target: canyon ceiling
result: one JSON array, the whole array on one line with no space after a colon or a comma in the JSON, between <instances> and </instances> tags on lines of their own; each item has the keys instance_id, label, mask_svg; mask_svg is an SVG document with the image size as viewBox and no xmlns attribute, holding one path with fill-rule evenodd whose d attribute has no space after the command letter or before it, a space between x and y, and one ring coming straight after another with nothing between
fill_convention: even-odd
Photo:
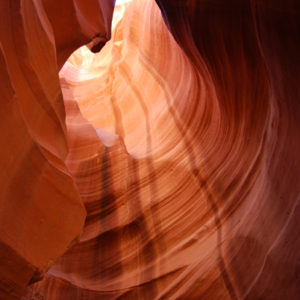
<instances>
[{"instance_id":1,"label":"canyon ceiling","mask_svg":"<svg viewBox=\"0 0 300 300\"><path fill-rule=\"evenodd\" d=\"M298 0L136 0L114 6L114 0L0 0L0 7L0 146L0 299L67 300L128 299L263 299L300 300L300 215L299 210L300 188L300 9Z\"/></svg>"}]
</instances>

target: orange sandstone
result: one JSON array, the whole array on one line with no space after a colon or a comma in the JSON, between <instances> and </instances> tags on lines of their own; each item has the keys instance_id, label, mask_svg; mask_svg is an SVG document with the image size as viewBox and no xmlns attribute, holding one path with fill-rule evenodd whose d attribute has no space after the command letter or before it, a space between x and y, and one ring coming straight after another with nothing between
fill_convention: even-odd
<instances>
[{"instance_id":1,"label":"orange sandstone","mask_svg":"<svg viewBox=\"0 0 300 300\"><path fill-rule=\"evenodd\" d=\"M293 1L216 1L138 0L116 7L111 31L113 1L2 1L0 5L1 67L1 138L0 255L3 266L0 271L0 298L61 300L102 299L299 299L299 198L300 193L299 162L300 143L299 136L299 14ZM80 48L67 58L75 49L84 44L89 46Z\"/></svg>"}]
</instances>

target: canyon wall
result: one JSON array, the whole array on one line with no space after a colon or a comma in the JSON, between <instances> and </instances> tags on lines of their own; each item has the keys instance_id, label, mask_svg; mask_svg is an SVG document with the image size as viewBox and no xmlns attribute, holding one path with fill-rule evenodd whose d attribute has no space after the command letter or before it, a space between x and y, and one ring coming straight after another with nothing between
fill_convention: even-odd
<instances>
[{"instance_id":1,"label":"canyon wall","mask_svg":"<svg viewBox=\"0 0 300 300\"><path fill-rule=\"evenodd\" d=\"M237 1L206 0L196 1L138 0L116 6L112 21L113 1L87 1L7 0L0 3L1 71L1 135L0 256L2 264L0 275L0 299L15 299L79 300L88 299L299 299L299 273L300 124L299 117L299 12L296 1L253 0Z\"/></svg>"},{"instance_id":2,"label":"canyon wall","mask_svg":"<svg viewBox=\"0 0 300 300\"><path fill-rule=\"evenodd\" d=\"M65 161L69 152L67 141L67 129L65 123L65 110L58 75L58 66L80 45L90 42L94 37L94 32L82 33L80 22L77 19L75 2L82 5L84 1L43 1L38 0L22 1L13 1L5 0L0 2L0 46L1 133L0 178L1 182L0 205L0 258L1 262L0 277L0 299L20 299L27 285L41 279L43 275L56 259L62 255L81 234L86 215L86 211L75 183L66 166ZM96 28L98 33L102 33L102 40L107 40L110 36L110 24L113 8L113 1L106 1L105 14L101 14ZM103 20L107 20L107 34ZM97 23L92 18L90 24ZM73 33L73 37L69 35L69 31ZM64 39L63 31L68 39Z\"/></svg>"}]
</instances>

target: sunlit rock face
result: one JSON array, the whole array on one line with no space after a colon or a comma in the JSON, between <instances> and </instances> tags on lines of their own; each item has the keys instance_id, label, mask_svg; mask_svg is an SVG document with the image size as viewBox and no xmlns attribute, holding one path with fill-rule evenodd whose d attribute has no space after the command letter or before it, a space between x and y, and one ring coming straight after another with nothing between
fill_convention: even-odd
<instances>
[{"instance_id":1,"label":"sunlit rock face","mask_svg":"<svg viewBox=\"0 0 300 300\"><path fill-rule=\"evenodd\" d=\"M293 1L196 1L138 0L116 6L111 32L110 27L113 1L34 1L0 2L1 65L2 119L1 191L0 200L0 257L5 263L0 272L0 296L4 299L19 299L27 284L44 278L39 282L29 285L22 299L78 300L87 299L297 299L299 295L299 198L300 194L299 161L300 144L299 133L299 14ZM73 53L58 74L58 70L73 51L85 42L89 44Z\"/></svg>"}]
</instances>

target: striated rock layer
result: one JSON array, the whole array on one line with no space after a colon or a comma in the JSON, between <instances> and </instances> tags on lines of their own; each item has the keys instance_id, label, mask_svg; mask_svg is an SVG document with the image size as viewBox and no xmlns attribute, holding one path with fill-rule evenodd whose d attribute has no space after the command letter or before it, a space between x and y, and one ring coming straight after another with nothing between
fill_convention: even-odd
<instances>
[{"instance_id":1,"label":"striated rock layer","mask_svg":"<svg viewBox=\"0 0 300 300\"><path fill-rule=\"evenodd\" d=\"M74 239L78 238L84 224L86 212L75 183L66 166L65 160L69 151L63 99L59 83L57 63L62 64L62 57L68 57L80 44L90 42L95 32L83 30L85 24L74 16L80 13L86 15L104 41L110 37L110 24L113 8L113 1L107 1L104 14L99 17L99 26L80 6L86 1L64 1L18 0L2 0L0 4L0 72L1 108L0 141L1 145L0 166L0 180L1 184L0 207L0 299L19 299L24 293L26 286L42 278L43 274L68 248ZM67 21L64 14L60 16L59 11L67 11L69 15ZM62 35L62 31L69 37L66 41ZM76 36L69 36L68 29ZM99 10L103 6L94 1L99 6Z\"/></svg>"},{"instance_id":2,"label":"striated rock layer","mask_svg":"<svg viewBox=\"0 0 300 300\"><path fill-rule=\"evenodd\" d=\"M299 13L295 1L213 0L192 1L136 0L115 8L112 34L110 29L113 1L24 1L5 1L0 4L1 69L2 115L1 136L0 257L3 262L0 272L0 299L19 299L30 282L22 299L72 300L97 299L299 299L299 199L300 191L299 86ZM87 42L94 53L84 46L70 56L58 75L58 71L70 54L81 45Z\"/></svg>"}]
</instances>

